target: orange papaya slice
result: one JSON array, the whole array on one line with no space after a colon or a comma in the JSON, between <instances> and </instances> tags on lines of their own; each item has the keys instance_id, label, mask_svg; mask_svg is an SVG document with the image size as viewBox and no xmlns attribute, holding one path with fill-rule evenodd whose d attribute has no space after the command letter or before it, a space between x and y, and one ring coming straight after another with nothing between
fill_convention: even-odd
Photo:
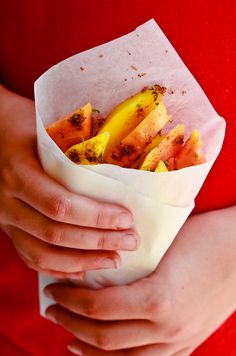
<instances>
[{"instance_id":1,"label":"orange papaya slice","mask_svg":"<svg viewBox=\"0 0 236 356\"><path fill-rule=\"evenodd\" d=\"M90 138L91 132L91 119L92 107L90 103L89 103L84 106L69 114L53 123L46 128L46 131L63 152L64 152L70 147L75 144L79 143Z\"/></svg>"},{"instance_id":2,"label":"orange papaya slice","mask_svg":"<svg viewBox=\"0 0 236 356\"><path fill-rule=\"evenodd\" d=\"M202 152L201 153L202 141L199 134L198 129L194 129L191 134L190 136L175 158L175 165L176 169L179 169L187 167L201 164L206 162L205 158Z\"/></svg>"},{"instance_id":3,"label":"orange papaya slice","mask_svg":"<svg viewBox=\"0 0 236 356\"><path fill-rule=\"evenodd\" d=\"M140 169L145 170L151 171L155 171L156 168L160 160L164 161L164 162L169 160L170 158L175 157L182 147L183 146L184 134L184 126L183 124L179 124L168 133L158 146L153 149L146 157L141 166Z\"/></svg>"}]
</instances>

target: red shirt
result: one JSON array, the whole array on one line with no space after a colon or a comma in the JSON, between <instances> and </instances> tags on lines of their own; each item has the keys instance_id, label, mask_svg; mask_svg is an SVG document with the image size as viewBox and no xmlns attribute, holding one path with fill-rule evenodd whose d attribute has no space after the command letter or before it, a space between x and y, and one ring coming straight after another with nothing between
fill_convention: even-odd
<instances>
[{"instance_id":1,"label":"red shirt","mask_svg":"<svg viewBox=\"0 0 236 356\"><path fill-rule=\"evenodd\" d=\"M37 1L25 0L19 1L7 0L2 5L0 24L0 77L4 85L15 92L33 98L33 83L37 77L54 64L74 54L106 42L131 31L141 24L153 17L158 23L183 60L200 84L218 113L225 118L227 123L226 138L220 155L196 200L196 212L230 206L236 204L236 149L235 137L236 127L235 113L236 103L235 89L236 85L236 67L235 34L236 6L234 0L228 0L224 2L197 0L190 1L178 0L151 0L147 1L121 0L117 1L103 0L98 1L86 0L49 1L45 0ZM17 257L7 238L1 237L2 254L0 262L2 272L0 278L1 291L0 300L0 331L2 335L0 339L0 353L6 355L19 355L28 353L35 356L48 355L68 355L64 345L69 337L66 333L38 316L36 274L25 267ZM224 356L236 355L236 317L232 316L217 332L194 353L195 356ZM7 351L10 343L13 351Z\"/></svg>"}]
</instances>

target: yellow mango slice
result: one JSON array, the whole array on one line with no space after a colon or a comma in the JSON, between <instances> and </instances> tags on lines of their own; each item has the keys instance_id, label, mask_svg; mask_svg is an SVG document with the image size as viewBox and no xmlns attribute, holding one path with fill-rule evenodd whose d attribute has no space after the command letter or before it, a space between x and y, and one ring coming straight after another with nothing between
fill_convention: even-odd
<instances>
[{"instance_id":1,"label":"yellow mango slice","mask_svg":"<svg viewBox=\"0 0 236 356\"><path fill-rule=\"evenodd\" d=\"M141 123L132 130L119 144L114 147L108 155L106 161L109 163L118 165L124 167L130 167L137 157L141 155L145 148L165 125L169 121L169 117L167 111L163 102L160 102L155 109L150 112L141 122Z\"/></svg>"},{"instance_id":2,"label":"yellow mango slice","mask_svg":"<svg viewBox=\"0 0 236 356\"><path fill-rule=\"evenodd\" d=\"M166 90L158 85L156 85L151 88L145 88L141 91L127 99L114 108L114 109L108 116L104 124L101 128L98 133L109 132L110 136L109 141L106 149L105 158L111 149L115 146L135 128L156 106L161 100L162 95L164 92Z\"/></svg>"},{"instance_id":3,"label":"yellow mango slice","mask_svg":"<svg viewBox=\"0 0 236 356\"><path fill-rule=\"evenodd\" d=\"M65 153L67 157L75 163L80 164L90 165L93 164L103 163L103 158L107 143L109 139L109 132L105 132L92 138L88 140L84 141L69 148Z\"/></svg>"},{"instance_id":4,"label":"yellow mango slice","mask_svg":"<svg viewBox=\"0 0 236 356\"><path fill-rule=\"evenodd\" d=\"M175 165L176 169L179 169L187 167L201 164L206 162L205 158L201 151L202 143L199 133L197 129L194 129L183 147L180 151L175 158Z\"/></svg>"},{"instance_id":5,"label":"yellow mango slice","mask_svg":"<svg viewBox=\"0 0 236 356\"><path fill-rule=\"evenodd\" d=\"M157 147L154 148L146 157L140 168L140 169L144 170L153 171L155 170L160 160L164 161L168 161L171 157L175 157L180 150L183 144L184 134L184 126L183 124L179 124L170 131Z\"/></svg>"},{"instance_id":6,"label":"yellow mango slice","mask_svg":"<svg viewBox=\"0 0 236 356\"><path fill-rule=\"evenodd\" d=\"M153 139L148 145L145 149L142 155L133 163L131 167L135 169L139 168L144 160L148 153L158 145L160 145L159 144L165 136L165 135L158 134L157 136L153 138Z\"/></svg>"},{"instance_id":7,"label":"yellow mango slice","mask_svg":"<svg viewBox=\"0 0 236 356\"><path fill-rule=\"evenodd\" d=\"M164 172L168 172L168 169L165 163L161 160L158 162L157 168L156 166L155 172L161 173Z\"/></svg>"}]
</instances>

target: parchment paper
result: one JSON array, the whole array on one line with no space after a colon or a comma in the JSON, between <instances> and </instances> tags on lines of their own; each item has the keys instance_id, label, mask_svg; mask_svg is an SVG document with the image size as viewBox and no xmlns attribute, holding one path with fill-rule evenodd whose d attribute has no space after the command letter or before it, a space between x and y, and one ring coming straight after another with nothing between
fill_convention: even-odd
<instances>
[{"instance_id":1,"label":"parchment paper","mask_svg":"<svg viewBox=\"0 0 236 356\"><path fill-rule=\"evenodd\" d=\"M85 285L96 288L112 284L126 284L148 275L154 270L194 207L194 200L217 156L221 148L224 136L225 122L215 111L204 93L154 20L150 20L127 35L105 44L71 57L51 68L35 82L35 93L39 158L45 171L71 191L98 199L120 204L131 210L134 215L134 227L141 237L141 246L137 252L121 252L122 264L118 270L91 271L86 273ZM105 116L120 102L143 88L155 84L160 84L167 88L164 100L168 112L173 118L173 123L169 125L169 129L179 123L184 123L186 138L193 128L198 128L204 143L204 152L208 163L176 171L160 174L130 169L126 169L111 165L83 166L76 165L67 158L47 134L44 127L89 102ZM42 315L50 301L42 293L44 286L54 280L40 275L40 302Z\"/></svg>"}]
</instances>

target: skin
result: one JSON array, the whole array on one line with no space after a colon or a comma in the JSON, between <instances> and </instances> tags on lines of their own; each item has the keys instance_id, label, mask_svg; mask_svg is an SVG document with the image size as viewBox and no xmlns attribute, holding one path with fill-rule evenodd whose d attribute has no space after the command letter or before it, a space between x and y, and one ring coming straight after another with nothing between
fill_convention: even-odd
<instances>
[{"instance_id":1,"label":"skin","mask_svg":"<svg viewBox=\"0 0 236 356\"><path fill-rule=\"evenodd\" d=\"M83 278L84 271L92 269L111 268L118 268L121 260L116 250L134 250L138 247L139 239L136 233L132 229L133 222L131 213L122 207L116 205L103 203L78 195L71 193L44 173L37 157L34 102L13 93L0 86L0 188L0 226L10 237L19 255L29 267L54 277L63 278Z\"/></svg>"},{"instance_id":2,"label":"skin","mask_svg":"<svg viewBox=\"0 0 236 356\"><path fill-rule=\"evenodd\" d=\"M155 272L148 277L126 286L119 286L106 288L99 290L93 290L56 284L46 287L45 293L55 301L56 305L48 308L47 315L49 319L59 324L72 333L76 338L68 347L75 355L98 356L102 355L117 356L125 355L134 356L187 356L196 348L232 314L236 307L236 267L235 263L236 249L236 227L235 223L236 207L196 215L189 218Z\"/></svg>"},{"instance_id":3,"label":"skin","mask_svg":"<svg viewBox=\"0 0 236 356\"><path fill-rule=\"evenodd\" d=\"M235 256L236 252L236 229L235 220L236 208L232 207L195 216L189 218L155 272L148 277L127 286L111 287L95 291L88 289L57 284L46 287L45 293L55 299L55 305L47 310L47 317L73 333L76 338L69 346L71 351L78 355L104 355L187 356L203 341L235 310L236 278ZM1 150L0 167L0 224L2 229L8 233L20 256L31 268L59 278L70 277L82 278L85 270L118 267L120 259L117 250L130 250L138 248L139 238L132 229L132 215L122 207L103 203L70 193L56 182L44 174L37 158L34 107L34 103L30 100L17 96L0 86L0 142ZM133 237L134 241L127 246L127 235ZM122 212L127 217L121 221L116 219Z\"/></svg>"}]
</instances>

